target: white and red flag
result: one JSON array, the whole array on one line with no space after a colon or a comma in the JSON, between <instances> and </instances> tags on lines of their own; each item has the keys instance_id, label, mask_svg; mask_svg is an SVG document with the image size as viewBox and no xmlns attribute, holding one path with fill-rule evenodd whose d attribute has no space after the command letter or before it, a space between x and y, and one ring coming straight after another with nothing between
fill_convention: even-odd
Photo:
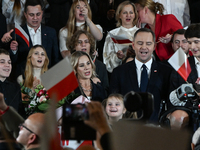
<instances>
[{"instance_id":1,"label":"white and red flag","mask_svg":"<svg viewBox=\"0 0 200 150\"><path fill-rule=\"evenodd\" d=\"M15 34L20 36L26 43L28 46L29 47L30 46L29 41L29 37L25 31L23 30L19 24L15 22Z\"/></svg>"},{"instance_id":2,"label":"white and red flag","mask_svg":"<svg viewBox=\"0 0 200 150\"><path fill-rule=\"evenodd\" d=\"M170 59L168 61L171 66L178 72L185 81L187 81L187 79L191 71L191 68L189 62L185 53L184 52L181 47L170 57Z\"/></svg>"},{"instance_id":3,"label":"white and red flag","mask_svg":"<svg viewBox=\"0 0 200 150\"><path fill-rule=\"evenodd\" d=\"M108 33L113 41L114 43L119 44L128 44L128 45L132 44L132 38L128 35L127 34L113 35L112 33L108 32Z\"/></svg>"},{"instance_id":4,"label":"white and red flag","mask_svg":"<svg viewBox=\"0 0 200 150\"><path fill-rule=\"evenodd\" d=\"M73 70L73 69L68 58L69 57L66 57L57 64L50 69L41 76L42 83L48 92L50 97L50 98L54 95L56 95L56 100L58 101L60 100L69 94L78 87L78 82Z\"/></svg>"}]
</instances>

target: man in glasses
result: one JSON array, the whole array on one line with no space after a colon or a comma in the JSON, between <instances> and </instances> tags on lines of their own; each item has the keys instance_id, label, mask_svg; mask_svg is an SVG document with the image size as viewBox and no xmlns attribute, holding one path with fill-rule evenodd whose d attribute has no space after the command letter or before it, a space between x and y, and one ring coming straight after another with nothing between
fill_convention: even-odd
<instances>
[{"instance_id":1,"label":"man in glasses","mask_svg":"<svg viewBox=\"0 0 200 150\"><path fill-rule=\"evenodd\" d=\"M40 147L40 137L42 133L42 130L44 122L44 114L40 113L36 113L31 115L25 120L11 107L7 106L4 100L4 97L2 93L0 93L0 110L2 122L3 122L7 130L8 131L13 134L13 135L17 142L23 145L26 150L38 150Z\"/></svg>"}]
</instances>

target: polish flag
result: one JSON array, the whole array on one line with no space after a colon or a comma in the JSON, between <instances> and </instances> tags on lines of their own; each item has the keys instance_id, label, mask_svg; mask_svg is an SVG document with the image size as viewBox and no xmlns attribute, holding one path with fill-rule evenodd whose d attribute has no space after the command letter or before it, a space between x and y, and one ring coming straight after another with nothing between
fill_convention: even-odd
<instances>
[{"instance_id":1,"label":"polish flag","mask_svg":"<svg viewBox=\"0 0 200 150\"><path fill-rule=\"evenodd\" d=\"M56 100L58 101L60 100L69 94L73 91L78 87L78 82L73 70L73 69L68 58L68 56L61 61L46 72L41 76L42 83L48 92L50 96L50 98L54 95L56 95Z\"/></svg>"},{"instance_id":2,"label":"polish flag","mask_svg":"<svg viewBox=\"0 0 200 150\"><path fill-rule=\"evenodd\" d=\"M187 79L191 71L191 68L189 62L185 53L184 52L181 47L170 57L170 59L168 61L171 66L178 72L185 81L187 81Z\"/></svg>"},{"instance_id":3,"label":"polish flag","mask_svg":"<svg viewBox=\"0 0 200 150\"><path fill-rule=\"evenodd\" d=\"M30 46L29 43L29 37L25 31L23 30L19 24L15 22L15 34L20 36L26 43L28 46L29 47Z\"/></svg>"},{"instance_id":4,"label":"polish flag","mask_svg":"<svg viewBox=\"0 0 200 150\"><path fill-rule=\"evenodd\" d=\"M108 33L113 41L114 43L119 44L132 44L132 42L127 35L123 34L117 35L113 35L112 33L108 32Z\"/></svg>"}]
</instances>

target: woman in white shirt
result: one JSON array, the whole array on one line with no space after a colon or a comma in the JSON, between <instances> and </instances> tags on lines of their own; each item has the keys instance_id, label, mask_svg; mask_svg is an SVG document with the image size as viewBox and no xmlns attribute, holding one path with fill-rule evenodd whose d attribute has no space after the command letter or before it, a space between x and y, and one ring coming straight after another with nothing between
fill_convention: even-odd
<instances>
[{"instance_id":1,"label":"woman in white shirt","mask_svg":"<svg viewBox=\"0 0 200 150\"><path fill-rule=\"evenodd\" d=\"M91 19L92 17L91 10L87 0L75 0L72 5L69 14L69 18L67 22L67 25L61 29L60 28L59 37L59 44L61 53L63 58L69 55L70 55L70 53L66 45L70 40L70 39L75 32L80 29L89 31L94 37L98 41L102 39L103 35L102 34L102 30L101 26L97 25L94 24Z\"/></svg>"},{"instance_id":2,"label":"woman in white shirt","mask_svg":"<svg viewBox=\"0 0 200 150\"><path fill-rule=\"evenodd\" d=\"M48 68L49 60L44 47L40 45L34 45L30 50L27 57L26 68L25 67L24 78L21 74L17 79L17 80L19 84L23 84L24 86L29 88L33 90L35 89L38 84L41 84L41 74L42 74L49 69Z\"/></svg>"},{"instance_id":3,"label":"woman in white shirt","mask_svg":"<svg viewBox=\"0 0 200 150\"><path fill-rule=\"evenodd\" d=\"M14 23L16 22L20 25L21 25L23 21L23 17L24 5L26 0L3 0L2 3L2 13L6 18L7 25L7 29L8 31L13 28L14 28Z\"/></svg>"},{"instance_id":4,"label":"woman in white shirt","mask_svg":"<svg viewBox=\"0 0 200 150\"><path fill-rule=\"evenodd\" d=\"M103 61L106 66L107 70L111 73L113 70L113 69L122 64L123 59L127 56L126 55L127 50L132 43L133 36L134 34L138 29L136 26L138 18L138 16L137 11L135 6L132 2L128 1L123 1L118 7L116 13L117 26L118 28L111 30L107 36L105 42L103 50ZM121 36L125 37L123 41L121 40L122 43L118 44L116 42L114 43L110 35L115 36ZM124 41L125 40L126 38L126 41Z\"/></svg>"}]
</instances>

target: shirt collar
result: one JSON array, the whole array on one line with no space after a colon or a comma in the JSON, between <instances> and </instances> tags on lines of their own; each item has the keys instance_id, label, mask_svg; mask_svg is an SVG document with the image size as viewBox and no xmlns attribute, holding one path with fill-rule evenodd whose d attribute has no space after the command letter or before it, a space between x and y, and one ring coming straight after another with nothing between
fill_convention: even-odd
<instances>
[{"instance_id":1,"label":"shirt collar","mask_svg":"<svg viewBox=\"0 0 200 150\"><path fill-rule=\"evenodd\" d=\"M34 29L31 27L27 25L27 27L30 32L34 32L35 33ZM41 32L41 24L38 29L37 28L36 32Z\"/></svg>"},{"instance_id":2,"label":"shirt collar","mask_svg":"<svg viewBox=\"0 0 200 150\"><path fill-rule=\"evenodd\" d=\"M135 62L137 69L141 69L141 68L144 63L149 71L151 69L151 65L153 61L152 58L147 62L145 63L140 62L140 61L135 58Z\"/></svg>"},{"instance_id":3,"label":"shirt collar","mask_svg":"<svg viewBox=\"0 0 200 150\"><path fill-rule=\"evenodd\" d=\"M76 22L76 26L78 26L78 27L86 23L84 22Z\"/></svg>"},{"instance_id":4,"label":"shirt collar","mask_svg":"<svg viewBox=\"0 0 200 150\"><path fill-rule=\"evenodd\" d=\"M200 65L200 62L196 59L198 58L194 57L195 63L195 65Z\"/></svg>"}]
</instances>

